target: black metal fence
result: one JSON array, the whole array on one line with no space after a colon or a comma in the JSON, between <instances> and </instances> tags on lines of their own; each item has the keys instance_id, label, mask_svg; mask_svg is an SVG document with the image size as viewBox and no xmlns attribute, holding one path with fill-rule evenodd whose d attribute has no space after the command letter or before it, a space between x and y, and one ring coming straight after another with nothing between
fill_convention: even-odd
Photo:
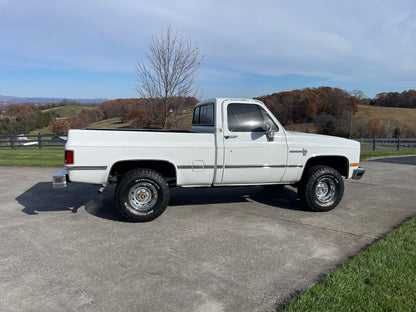
<instances>
[{"instance_id":1,"label":"black metal fence","mask_svg":"<svg viewBox=\"0 0 416 312\"><path fill-rule=\"evenodd\" d=\"M416 139L412 138L398 138L394 139L382 138L362 138L354 140L361 142L361 150L393 150L391 149L399 150L416 149Z\"/></svg>"},{"instance_id":2,"label":"black metal fence","mask_svg":"<svg viewBox=\"0 0 416 312\"><path fill-rule=\"evenodd\" d=\"M64 146L67 140L67 136L63 136L44 134L40 133L36 135L18 135L0 136L0 148L11 148L11 149L23 147L36 147L40 148L47 147L53 147Z\"/></svg>"}]
</instances>

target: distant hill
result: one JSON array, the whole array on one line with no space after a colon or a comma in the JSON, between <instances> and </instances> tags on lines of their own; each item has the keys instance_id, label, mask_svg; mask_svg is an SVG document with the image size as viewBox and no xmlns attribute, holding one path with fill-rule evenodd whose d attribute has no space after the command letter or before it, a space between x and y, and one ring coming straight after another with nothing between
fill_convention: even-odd
<instances>
[{"instance_id":1,"label":"distant hill","mask_svg":"<svg viewBox=\"0 0 416 312\"><path fill-rule=\"evenodd\" d=\"M353 131L357 131L361 127L365 127L371 119L376 119L380 120L380 126L383 128L391 128L398 127L402 129L402 136L403 134L403 127L406 127L416 134L416 109L412 108L406 108L386 107L363 105L359 105L358 113L353 118ZM316 127L314 121L309 123L303 123L286 125L285 130L315 133L316 131ZM365 134L361 134L360 136L365 136Z\"/></svg>"},{"instance_id":2,"label":"distant hill","mask_svg":"<svg viewBox=\"0 0 416 312\"><path fill-rule=\"evenodd\" d=\"M54 103L59 102L65 99L67 100L74 101L85 104L92 103L101 103L108 100L108 99L99 98L91 99L78 99L62 98L58 98L36 97L24 97L8 96L0 95L0 103L17 104L28 103L41 104L50 103Z\"/></svg>"},{"instance_id":3,"label":"distant hill","mask_svg":"<svg viewBox=\"0 0 416 312\"><path fill-rule=\"evenodd\" d=\"M62 118L65 118L77 116L82 110L89 110L93 109L93 107L83 106L78 106L71 105L67 106L63 106L47 109L42 112L49 112L54 114L52 115L58 116Z\"/></svg>"},{"instance_id":4,"label":"distant hill","mask_svg":"<svg viewBox=\"0 0 416 312\"><path fill-rule=\"evenodd\" d=\"M412 108L407 108L385 107L375 106L359 105L359 110L354 119L362 119L367 120L374 119L378 119L385 122L389 122L391 120L395 120L411 129L416 133L416 109Z\"/></svg>"}]
</instances>

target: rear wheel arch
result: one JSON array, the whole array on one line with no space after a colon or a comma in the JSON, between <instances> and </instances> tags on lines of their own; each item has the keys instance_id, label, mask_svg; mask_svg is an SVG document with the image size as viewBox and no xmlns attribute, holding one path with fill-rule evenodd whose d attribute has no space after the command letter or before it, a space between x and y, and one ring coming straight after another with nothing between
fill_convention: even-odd
<instances>
[{"instance_id":1,"label":"rear wheel arch","mask_svg":"<svg viewBox=\"0 0 416 312\"><path fill-rule=\"evenodd\" d=\"M109 181L113 183L117 183L121 180L124 175L131 171L139 169L148 169L153 170L157 172L168 182L169 186L176 186L177 174L176 167L171 162L163 160L125 160L114 163L109 173Z\"/></svg>"}]
</instances>

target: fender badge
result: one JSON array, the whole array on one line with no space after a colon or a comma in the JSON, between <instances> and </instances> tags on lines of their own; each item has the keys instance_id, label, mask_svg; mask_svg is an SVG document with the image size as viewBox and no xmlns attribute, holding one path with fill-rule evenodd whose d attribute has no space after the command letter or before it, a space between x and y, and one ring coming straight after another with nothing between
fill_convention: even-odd
<instances>
[{"instance_id":1,"label":"fender badge","mask_svg":"<svg viewBox=\"0 0 416 312\"><path fill-rule=\"evenodd\" d=\"M293 153L302 153L303 156L307 156L306 155L308 151L304 148L301 150L293 150L288 152Z\"/></svg>"}]
</instances>

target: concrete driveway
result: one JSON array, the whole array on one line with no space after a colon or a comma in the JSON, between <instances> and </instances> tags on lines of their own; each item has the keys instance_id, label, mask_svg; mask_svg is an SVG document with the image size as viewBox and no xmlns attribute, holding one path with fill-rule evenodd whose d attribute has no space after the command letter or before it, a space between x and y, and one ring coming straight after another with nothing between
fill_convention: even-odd
<instances>
[{"instance_id":1,"label":"concrete driveway","mask_svg":"<svg viewBox=\"0 0 416 312\"><path fill-rule=\"evenodd\" d=\"M53 190L50 181L55 168L0 168L0 311L238 311L273 311L289 298L319 281L325 275L409 218L416 215L416 166L390 163L365 162L367 173L361 181L346 180L345 196L339 207L329 213L315 213L304 210L299 204L295 190L288 187L275 192L259 187L208 189L176 189L172 191L171 204L161 217L151 223L135 224L124 222L113 208L113 189L109 188L100 195L96 193L97 187L72 183L67 189Z\"/></svg>"}]
</instances>

